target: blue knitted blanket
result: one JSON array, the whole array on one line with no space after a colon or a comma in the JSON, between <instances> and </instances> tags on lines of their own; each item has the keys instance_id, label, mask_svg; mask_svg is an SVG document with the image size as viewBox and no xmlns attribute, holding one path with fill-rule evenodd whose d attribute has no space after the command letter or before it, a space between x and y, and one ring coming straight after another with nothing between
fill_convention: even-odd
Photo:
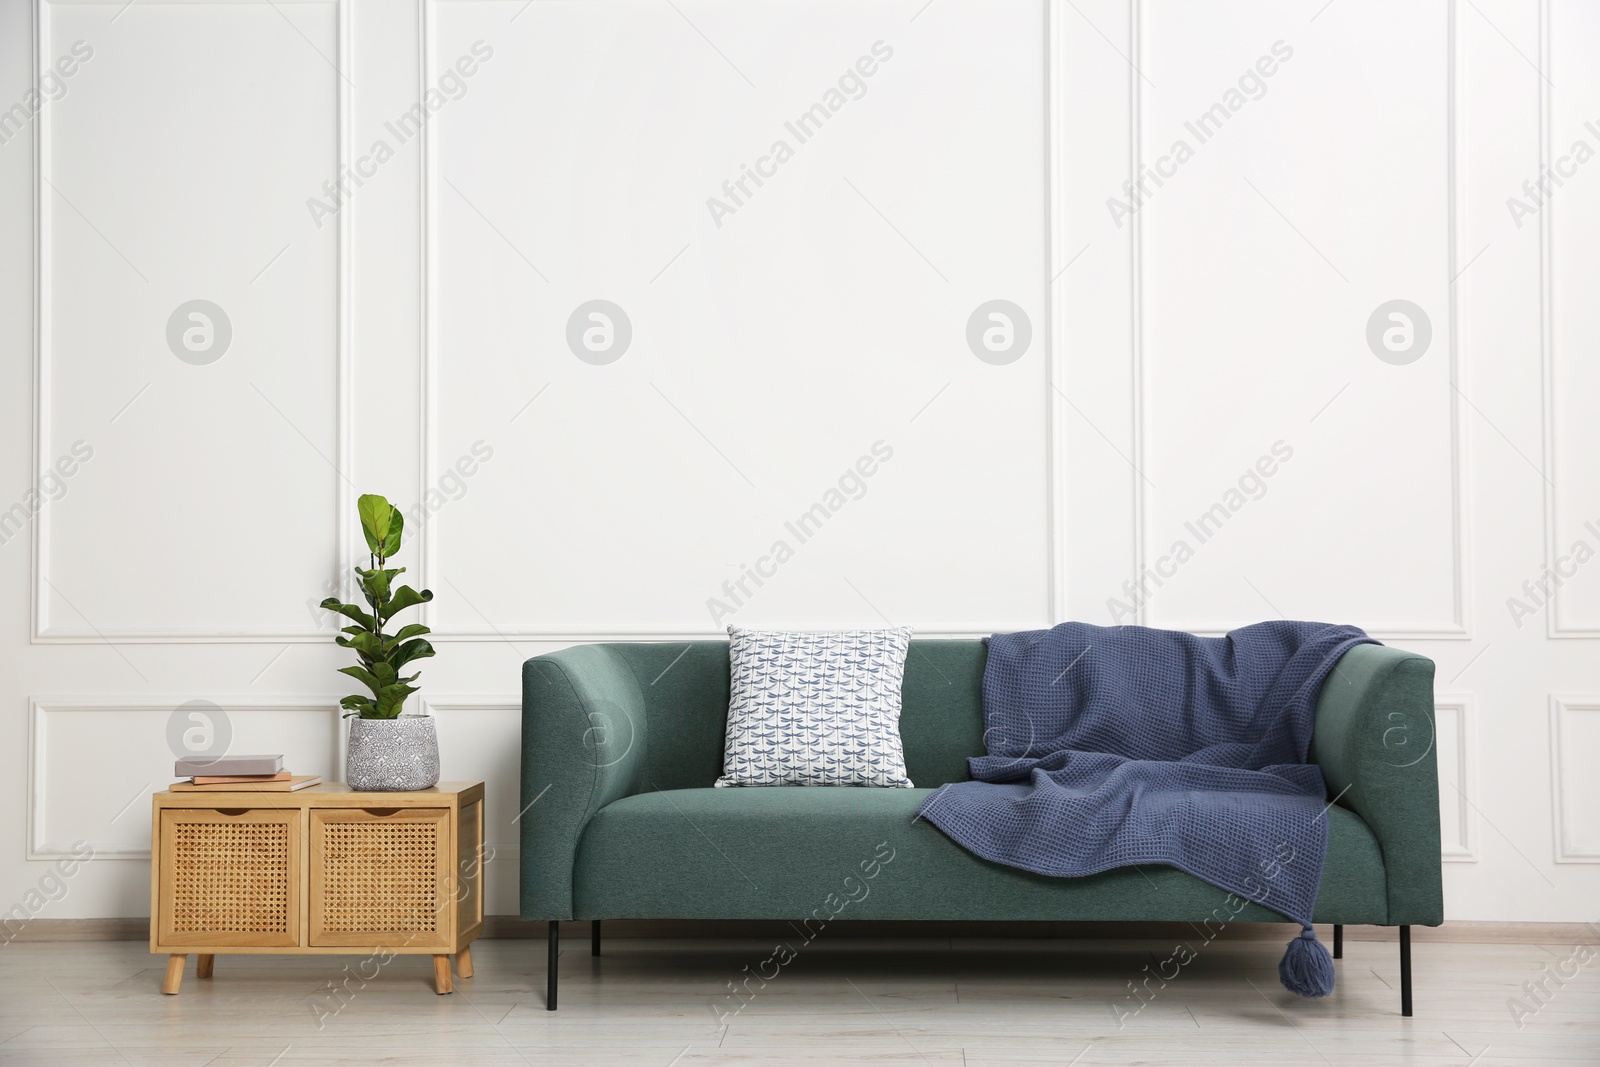
<instances>
[{"instance_id":1,"label":"blue knitted blanket","mask_svg":"<svg viewBox=\"0 0 1600 1067\"><path fill-rule=\"evenodd\" d=\"M1246 626L1217 639L1135 626L1103 627L1080 623L991 637L982 687L987 755L968 759L972 781L947 785L926 799L918 812L968 851L988 860L1051 876L1085 876L1121 866L1169 865L1300 922L1316 951L1325 957L1310 928L1327 845L1326 787L1319 768L1306 762L1320 686L1346 649L1372 640L1357 627L1282 621Z\"/></svg>"}]
</instances>

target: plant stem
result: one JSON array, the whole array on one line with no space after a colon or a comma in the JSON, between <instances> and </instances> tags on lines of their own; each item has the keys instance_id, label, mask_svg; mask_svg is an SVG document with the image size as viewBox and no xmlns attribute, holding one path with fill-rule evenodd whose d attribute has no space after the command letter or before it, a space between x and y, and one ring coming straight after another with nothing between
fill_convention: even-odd
<instances>
[{"instance_id":1,"label":"plant stem","mask_svg":"<svg viewBox=\"0 0 1600 1067\"><path fill-rule=\"evenodd\" d=\"M382 648L384 619L382 605L386 597L377 597L373 606L373 614L376 639L378 643L379 657L374 657L372 662L375 667L380 657ZM376 556L376 564L374 569L383 570L385 566L385 558L380 549ZM374 711L378 711L378 702L381 698L381 693L374 693Z\"/></svg>"}]
</instances>

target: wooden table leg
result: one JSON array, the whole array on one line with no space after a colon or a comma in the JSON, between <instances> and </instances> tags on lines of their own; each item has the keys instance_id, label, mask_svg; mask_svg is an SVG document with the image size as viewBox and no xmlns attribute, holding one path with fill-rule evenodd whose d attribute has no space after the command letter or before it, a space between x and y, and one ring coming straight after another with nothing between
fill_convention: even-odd
<instances>
[{"instance_id":1,"label":"wooden table leg","mask_svg":"<svg viewBox=\"0 0 1600 1067\"><path fill-rule=\"evenodd\" d=\"M473 977L473 966L470 946L464 946L456 953L456 969L458 976L464 979Z\"/></svg>"},{"instance_id":2,"label":"wooden table leg","mask_svg":"<svg viewBox=\"0 0 1600 1067\"><path fill-rule=\"evenodd\" d=\"M176 995L179 991L187 958L185 954L171 954L168 959L162 989L163 994Z\"/></svg>"},{"instance_id":3,"label":"wooden table leg","mask_svg":"<svg viewBox=\"0 0 1600 1067\"><path fill-rule=\"evenodd\" d=\"M453 992L449 954L445 954L433 955L435 985L437 994L448 994Z\"/></svg>"},{"instance_id":4,"label":"wooden table leg","mask_svg":"<svg viewBox=\"0 0 1600 1067\"><path fill-rule=\"evenodd\" d=\"M197 978L204 979L209 979L213 977L214 959L214 954L199 954L197 960Z\"/></svg>"}]
</instances>

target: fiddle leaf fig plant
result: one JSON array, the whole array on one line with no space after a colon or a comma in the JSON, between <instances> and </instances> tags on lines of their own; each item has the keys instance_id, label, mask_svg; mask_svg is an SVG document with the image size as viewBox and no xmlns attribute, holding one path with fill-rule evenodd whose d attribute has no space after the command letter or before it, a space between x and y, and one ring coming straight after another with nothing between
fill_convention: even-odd
<instances>
[{"instance_id":1,"label":"fiddle leaf fig plant","mask_svg":"<svg viewBox=\"0 0 1600 1067\"><path fill-rule=\"evenodd\" d=\"M353 568L369 611L330 596L319 605L352 621L335 639L338 645L356 650L359 663L339 670L365 685L371 693L346 696L340 702L346 717L357 716L364 719L397 719L408 696L418 689L411 684L419 677L419 671L403 677L400 672L412 661L436 655L432 645L421 637L430 629L419 623L406 624L391 634L384 630L401 610L433 600L433 592L393 583L406 568L387 568L386 561L401 548L403 515L381 495L362 495L358 500L358 512L370 556L370 568Z\"/></svg>"}]
</instances>

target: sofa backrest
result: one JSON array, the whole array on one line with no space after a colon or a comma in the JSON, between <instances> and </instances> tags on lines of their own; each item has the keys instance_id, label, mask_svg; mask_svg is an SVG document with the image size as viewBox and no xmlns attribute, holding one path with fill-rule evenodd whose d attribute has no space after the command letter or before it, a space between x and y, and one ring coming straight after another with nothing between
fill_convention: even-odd
<instances>
[{"instance_id":1,"label":"sofa backrest","mask_svg":"<svg viewBox=\"0 0 1600 1067\"><path fill-rule=\"evenodd\" d=\"M722 641L665 643L617 643L609 646L630 666L643 696L647 728L643 789L709 788L720 774L729 695L729 645ZM921 789L967 779L966 758L984 754L981 688L986 649L980 640L911 640L905 672L900 728L910 780Z\"/></svg>"}]
</instances>

